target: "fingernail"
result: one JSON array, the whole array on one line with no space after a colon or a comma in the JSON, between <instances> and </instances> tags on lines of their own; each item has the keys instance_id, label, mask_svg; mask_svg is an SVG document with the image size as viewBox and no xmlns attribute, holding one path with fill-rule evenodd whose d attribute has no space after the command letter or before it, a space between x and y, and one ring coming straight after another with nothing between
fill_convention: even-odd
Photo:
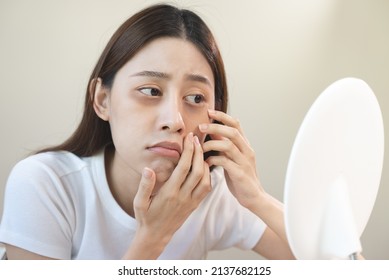
<instances>
[{"instance_id":1,"label":"fingernail","mask_svg":"<svg viewBox=\"0 0 389 280\"><path fill-rule=\"evenodd\" d=\"M152 176L152 172L149 168L145 167L143 170L143 175L146 179L150 179Z\"/></svg>"},{"instance_id":2,"label":"fingernail","mask_svg":"<svg viewBox=\"0 0 389 280\"><path fill-rule=\"evenodd\" d=\"M191 132L187 134L186 138L189 142L193 143L194 139L193 138L193 133Z\"/></svg>"},{"instance_id":3,"label":"fingernail","mask_svg":"<svg viewBox=\"0 0 389 280\"><path fill-rule=\"evenodd\" d=\"M208 129L209 125L207 124L200 124L199 127L200 131L206 131Z\"/></svg>"},{"instance_id":4,"label":"fingernail","mask_svg":"<svg viewBox=\"0 0 389 280\"><path fill-rule=\"evenodd\" d=\"M213 109L208 109L208 113L212 115L213 115L217 112Z\"/></svg>"},{"instance_id":5,"label":"fingernail","mask_svg":"<svg viewBox=\"0 0 389 280\"><path fill-rule=\"evenodd\" d=\"M198 135L194 136L194 140L195 144L200 145L200 142L198 136L196 136Z\"/></svg>"}]
</instances>

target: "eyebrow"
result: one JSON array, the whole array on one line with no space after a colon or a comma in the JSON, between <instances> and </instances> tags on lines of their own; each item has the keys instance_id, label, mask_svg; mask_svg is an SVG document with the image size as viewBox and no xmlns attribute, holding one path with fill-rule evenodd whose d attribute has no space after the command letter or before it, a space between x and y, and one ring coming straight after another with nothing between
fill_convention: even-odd
<instances>
[{"instance_id":1,"label":"eyebrow","mask_svg":"<svg viewBox=\"0 0 389 280\"><path fill-rule=\"evenodd\" d=\"M163 72L155 71L141 71L130 76L132 77L141 76L157 78L161 79L165 79L167 80L171 78L171 75L168 74ZM191 81L199 82L207 85L211 87L212 87L212 85L209 79L206 77L202 75L198 74L187 74L186 76L185 74L185 79Z\"/></svg>"},{"instance_id":2,"label":"eyebrow","mask_svg":"<svg viewBox=\"0 0 389 280\"><path fill-rule=\"evenodd\" d=\"M200 82L205 84L211 87L212 87L212 85L210 81L207 77L197 74L188 74L187 76L186 74L186 79L192 81Z\"/></svg>"},{"instance_id":3,"label":"eyebrow","mask_svg":"<svg viewBox=\"0 0 389 280\"><path fill-rule=\"evenodd\" d=\"M136 73L130 76L132 77L139 76L141 76L152 77L164 79L169 79L170 77L171 76L166 73L155 71L143 71Z\"/></svg>"}]
</instances>

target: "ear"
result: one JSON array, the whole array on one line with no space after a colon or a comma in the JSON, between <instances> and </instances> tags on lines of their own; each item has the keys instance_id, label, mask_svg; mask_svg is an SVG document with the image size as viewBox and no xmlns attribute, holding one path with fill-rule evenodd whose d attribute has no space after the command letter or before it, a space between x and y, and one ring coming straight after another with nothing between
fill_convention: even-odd
<instances>
[{"instance_id":1,"label":"ear","mask_svg":"<svg viewBox=\"0 0 389 280\"><path fill-rule=\"evenodd\" d=\"M110 102L109 97L109 91L102 83L101 77L93 80L90 85L90 89L89 89L93 102L93 106L94 110L96 113L102 120L107 121L109 120L109 106Z\"/></svg>"}]
</instances>

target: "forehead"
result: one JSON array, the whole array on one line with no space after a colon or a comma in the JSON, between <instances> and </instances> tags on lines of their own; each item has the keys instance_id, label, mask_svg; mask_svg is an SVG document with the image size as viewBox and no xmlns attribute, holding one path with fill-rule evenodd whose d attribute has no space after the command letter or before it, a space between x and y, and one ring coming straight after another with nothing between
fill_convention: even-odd
<instances>
[{"instance_id":1,"label":"forehead","mask_svg":"<svg viewBox=\"0 0 389 280\"><path fill-rule=\"evenodd\" d=\"M166 73L172 75L185 75L192 74L204 76L210 81L214 88L214 78L212 70L207 60L194 44L186 40L177 38L163 37L152 41L146 45L129 60L123 67L127 72L152 71L156 71Z\"/></svg>"}]
</instances>

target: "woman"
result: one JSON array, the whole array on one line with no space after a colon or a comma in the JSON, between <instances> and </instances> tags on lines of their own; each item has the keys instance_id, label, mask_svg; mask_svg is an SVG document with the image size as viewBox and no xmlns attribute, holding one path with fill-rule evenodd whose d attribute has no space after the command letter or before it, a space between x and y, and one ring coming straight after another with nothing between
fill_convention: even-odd
<instances>
[{"instance_id":1,"label":"woman","mask_svg":"<svg viewBox=\"0 0 389 280\"><path fill-rule=\"evenodd\" d=\"M236 246L246 249L252 249L267 258L293 258L287 242L283 220L282 205L264 191L256 174L255 156L237 121L226 114L227 102L227 89L223 62L213 36L203 21L195 13L166 5L156 5L139 12L125 22L110 39L89 80L83 117L79 126L72 136L61 145L43 150L15 165L7 183L2 223L0 229L0 241L6 244L8 259L204 259L208 251Z\"/></svg>"}]
</instances>

